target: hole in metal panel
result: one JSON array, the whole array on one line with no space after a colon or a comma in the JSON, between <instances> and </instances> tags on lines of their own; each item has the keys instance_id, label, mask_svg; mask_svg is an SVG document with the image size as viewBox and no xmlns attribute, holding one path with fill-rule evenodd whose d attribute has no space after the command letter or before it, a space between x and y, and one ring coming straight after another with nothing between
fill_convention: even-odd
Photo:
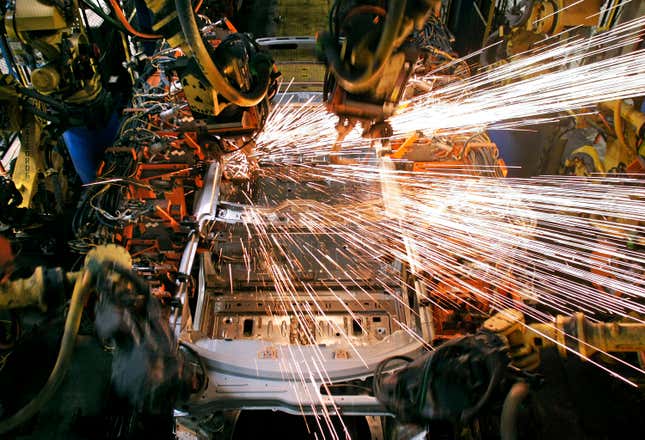
<instances>
[{"instance_id":1,"label":"hole in metal panel","mask_svg":"<svg viewBox=\"0 0 645 440\"><path fill-rule=\"evenodd\" d=\"M356 320L352 320L352 330L354 335L357 336L362 334L362 328L360 322Z\"/></svg>"},{"instance_id":2,"label":"hole in metal panel","mask_svg":"<svg viewBox=\"0 0 645 440\"><path fill-rule=\"evenodd\" d=\"M248 337L252 336L253 332L253 323L254 325L253 319L245 319L243 323L243 335L247 337Z\"/></svg>"}]
</instances>

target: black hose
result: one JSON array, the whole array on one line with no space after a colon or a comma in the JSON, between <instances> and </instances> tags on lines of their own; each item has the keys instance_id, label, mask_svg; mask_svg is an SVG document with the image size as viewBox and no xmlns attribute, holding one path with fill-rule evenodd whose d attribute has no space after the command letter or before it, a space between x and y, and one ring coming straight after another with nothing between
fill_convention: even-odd
<instances>
[{"instance_id":1,"label":"black hose","mask_svg":"<svg viewBox=\"0 0 645 440\"><path fill-rule=\"evenodd\" d=\"M517 429L517 419L519 411L519 407L529 393L529 385L525 382L518 382L513 385L504 402L500 422L500 430L501 440L517 440L518 436Z\"/></svg>"},{"instance_id":2,"label":"black hose","mask_svg":"<svg viewBox=\"0 0 645 440\"><path fill-rule=\"evenodd\" d=\"M493 370L491 376L488 386L484 393L480 399L474 406L463 411L461 417L461 421L465 422L469 421L473 416L479 412L488 401L499 383L503 377L505 373L505 368L500 365L495 365Z\"/></svg>"},{"instance_id":3,"label":"black hose","mask_svg":"<svg viewBox=\"0 0 645 440\"><path fill-rule=\"evenodd\" d=\"M503 46L506 43L503 38L499 36L499 30L490 34L484 45L486 48L480 53L479 57L479 61L481 66L486 66L495 63L499 59L502 54L500 54L500 49L505 50Z\"/></svg>"},{"instance_id":4,"label":"black hose","mask_svg":"<svg viewBox=\"0 0 645 440\"><path fill-rule=\"evenodd\" d=\"M505 14L509 24L512 28L516 28L525 25L528 20L531 16L533 11L534 0L524 0L523 2L511 9L509 13ZM520 10L521 7L526 7L522 13ZM517 10L520 13L516 13Z\"/></svg>"},{"instance_id":5,"label":"black hose","mask_svg":"<svg viewBox=\"0 0 645 440\"><path fill-rule=\"evenodd\" d=\"M407 0L393 0L389 8L377 48L374 53L373 61L365 70L357 74L348 71L344 68L342 60L340 59L337 35L326 33L321 36L322 43L325 48L325 53L330 69L334 74L340 86L350 93L362 93L368 91L379 78L393 51L404 21Z\"/></svg>"},{"instance_id":6,"label":"black hose","mask_svg":"<svg viewBox=\"0 0 645 440\"><path fill-rule=\"evenodd\" d=\"M195 60L201 72L214 89L232 103L241 107L251 107L256 105L262 101L266 96L269 86L270 78L269 74L270 68L266 70L266 75L257 79L255 87L250 92L243 92L232 86L219 70L213 61L204 43L198 27L192 7L191 0L175 0L175 5L179 21L189 49Z\"/></svg>"},{"instance_id":7,"label":"black hose","mask_svg":"<svg viewBox=\"0 0 645 440\"><path fill-rule=\"evenodd\" d=\"M413 359L407 356L398 355L386 358L378 364L374 372L373 378L372 389L374 396L378 398L381 391L380 387L381 383L380 378L385 370L386 366L392 362L392 361L399 360L409 363L413 362Z\"/></svg>"}]
</instances>

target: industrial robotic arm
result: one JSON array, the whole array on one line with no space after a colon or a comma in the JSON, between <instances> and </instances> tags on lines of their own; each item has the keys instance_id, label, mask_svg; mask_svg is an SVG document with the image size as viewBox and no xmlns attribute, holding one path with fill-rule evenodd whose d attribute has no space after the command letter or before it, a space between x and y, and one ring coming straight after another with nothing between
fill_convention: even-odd
<instances>
[{"instance_id":1,"label":"industrial robotic arm","mask_svg":"<svg viewBox=\"0 0 645 440\"><path fill-rule=\"evenodd\" d=\"M160 34L144 34L134 30L124 17L125 35L132 34L139 39L164 38L172 48L181 48L185 57L177 68L192 111L202 115L219 116L227 107L234 106L246 109L259 105L276 91L277 70L270 56L261 50L248 34L239 33L226 19L222 20L225 26L209 26L195 15L190 0L165 1L147 0L147 4L153 15L153 29ZM21 43L28 48L37 50L44 62L26 72L22 66L12 64L11 71L20 78L23 87L30 83L31 95L47 102L43 96L55 96L65 105L82 104L85 112L96 100L105 99L98 70L98 48L91 44L81 16L82 7L76 2L49 2L42 0L13 0L2 14L6 36L3 35L3 55L12 56L6 38ZM112 1L111 6L117 16L123 18L124 13L117 2ZM94 3L90 3L92 10L101 12Z\"/></svg>"},{"instance_id":2,"label":"industrial robotic arm","mask_svg":"<svg viewBox=\"0 0 645 440\"><path fill-rule=\"evenodd\" d=\"M579 354L584 361L597 351L610 352L633 352L641 356L645 347L645 325L640 323L592 322L581 313L570 316L557 316L553 323L525 324L523 314L517 310L512 309L502 311L488 319L476 334L450 340L416 359L388 358L376 368L374 379L374 395L403 423L423 425L438 421L465 425L479 416L484 408L493 406L492 401L498 401L501 412L498 426L502 440L517 440L517 422L518 408L531 389L548 380L534 373L540 365L542 351L556 345L561 356L566 357L568 352Z\"/></svg>"},{"instance_id":3,"label":"industrial robotic arm","mask_svg":"<svg viewBox=\"0 0 645 440\"><path fill-rule=\"evenodd\" d=\"M229 136L239 134L254 134L261 130L268 113L268 101L277 92L279 73L270 55L256 44L249 34L241 33L225 18L210 26L196 15L190 0L145 0L153 15L153 29L163 35L171 47L181 48L183 56L178 59L174 67L179 75L188 104L195 117L205 122L208 132Z\"/></svg>"},{"instance_id":4,"label":"industrial robotic arm","mask_svg":"<svg viewBox=\"0 0 645 440\"><path fill-rule=\"evenodd\" d=\"M409 38L413 30L421 30L436 3L432 0L348 1L335 1L329 16L329 29L319 35L318 44L327 65L324 93L324 99L329 110L339 116L342 127L360 121L367 132L370 125L377 125L392 115L403 93L420 53L419 47Z\"/></svg>"},{"instance_id":5,"label":"industrial robotic arm","mask_svg":"<svg viewBox=\"0 0 645 440\"><path fill-rule=\"evenodd\" d=\"M63 195L55 204L61 211L70 169L56 170L56 176L50 177L52 166L48 163L46 142L57 143L61 134L71 127L84 126L98 128L114 124L119 106L106 86L109 81L117 81L102 67L105 62L115 64L105 57L110 49L94 42L85 11L88 7L101 17L108 26L122 36L123 51L133 80L141 80L146 75L138 76L145 56L128 55L132 46L126 41L128 36L141 40L166 38L171 48L181 49L181 57L164 65L179 77L182 89L194 119L179 129L183 132L197 132L204 143L220 144L219 154L252 144L256 134L261 130L269 112L269 99L277 92L279 73L270 56L257 45L250 35L238 32L225 18L211 25L207 19L196 17L190 1L147 1L153 14L155 34L144 34L132 28L116 0L109 2L116 19L90 0L84 3L37 0L13 0L0 6L0 48L9 70L0 78L0 103L5 111L0 117L0 131L19 132L22 146L17 162L7 173L11 178L4 183L15 186L22 199L17 205L21 208L34 208L35 199L45 175L45 185L51 193ZM3 222L15 226L17 215L11 215ZM95 153L81 152L79 157L89 156ZM85 183L90 181L79 171ZM73 165L78 168L72 152Z\"/></svg>"},{"instance_id":6,"label":"industrial robotic arm","mask_svg":"<svg viewBox=\"0 0 645 440\"><path fill-rule=\"evenodd\" d=\"M102 68L101 61L106 55L96 43L83 10L78 1L11 0L0 5L0 49L5 69L0 74L0 133L7 133L19 140L20 146L15 162L1 171L3 191L14 195L9 202L0 199L0 222L17 229L28 228L32 229L61 215L73 196L72 186L74 171L61 136L72 127L91 127L95 129L107 125L114 108L113 94L104 86L109 82L110 71Z\"/></svg>"},{"instance_id":7,"label":"industrial robotic arm","mask_svg":"<svg viewBox=\"0 0 645 440\"><path fill-rule=\"evenodd\" d=\"M2 13L3 30L2 35L3 56L9 64L9 72L19 79L21 87L17 89L30 111L34 111L45 119L52 120L58 123L75 125L86 123L89 109L97 122L103 119L98 112L105 111L110 107L109 96L103 88L99 71L99 52L97 47L90 42L89 30L81 18L81 10L77 2L65 2L33 0L15 0L8 2ZM21 44L22 49L21 57L33 59L29 65L15 62L8 41ZM49 113L43 110L48 107Z\"/></svg>"},{"instance_id":8,"label":"industrial robotic arm","mask_svg":"<svg viewBox=\"0 0 645 440\"><path fill-rule=\"evenodd\" d=\"M93 316L96 334L101 342L113 350L111 384L116 396L129 404L135 414L147 414L168 425L154 428L172 439L172 406L205 386L205 376L201 362L192 351L179 346L157 299L150 294L149 287L131 271L131 257L125 249L114 245L98 246L87 255L84 266L80 271L64 273L60 268L37 268L31 277L0 283L0 310L15 310L35 306L43 310L59 308L67 299L66 291L72 290L62 339L55 364L45 384L29 402L17 411L0 417L0 435L4 435L26 423L49 402L63 382L71 364L83 315ZM0 256L0 281L9 261L3 251ZM94 304L93 313L89 312L87 304Z\"/></svg>"}]
</instances>

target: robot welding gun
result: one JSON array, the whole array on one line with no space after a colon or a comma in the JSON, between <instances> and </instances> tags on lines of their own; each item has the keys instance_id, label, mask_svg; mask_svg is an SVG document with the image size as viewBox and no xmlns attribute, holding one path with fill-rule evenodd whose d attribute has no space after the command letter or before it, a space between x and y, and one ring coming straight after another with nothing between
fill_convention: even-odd
<instances>
[{"instance_id":1,"label":"robot welding gun","mask_svg":"<svg viewBox=\"0 0 645 440\"><path fill-rule=\"evenodd\" d=\"M380 122L392 115L400 99L420 53L418 48L408 38L413 29L421 30L434 2L430 0L424 1L393 0L388 2L336 1L330 12L328 31L319 34L318 45L327 66L324 91L324 97L328 110L343 118Z\"/></svg>"}]
</instances>

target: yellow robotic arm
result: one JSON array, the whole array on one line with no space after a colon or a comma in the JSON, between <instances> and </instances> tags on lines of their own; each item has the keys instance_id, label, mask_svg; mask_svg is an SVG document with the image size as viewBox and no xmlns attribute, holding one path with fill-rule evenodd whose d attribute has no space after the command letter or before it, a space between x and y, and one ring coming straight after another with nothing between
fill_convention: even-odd
<instances>
[{"instance_id":1,"label":"yellow robotic arm","mask_svg":"<svg viewBox=\"0 0 645 440\"><path fill-rule=\"evenodd\" d=\"M519 368L526 370L534 370L540 365L540 350L547 348L557 346L559 353L565 358L568 351L580 354L583 359L588 358L597 352L645 352L645 324L639 323L613 322L593 322L579 312L569 316L557 315L553 323L540 323L525 325L523 314L517 310L504 310L490 318L483 324L483 329L506 338L509 347L512 364Z\"/></svg>"},{"instance_id":2,"label":"yellow robotic arm","mask_svg":"<svg viewBox=\"0 0 645 440\"><path fill-rule=\"evenodd\" d=\"M256 106L266 99L272 81L276 80L273 61L268 54L261 51L248 36L236 32L235 28L229 25L229 34L225 38L238 40L232 43L243 57L227 56L225 44L220 43L221 47L213 47L202 35L190 0L145 0L154 17L153 30L163 35L172 47L178 47L195 63L182 75L182 84L192 109L196 109L203 114L217 115L230 104L245 108Z\"/></svg>"}]
</instances>

